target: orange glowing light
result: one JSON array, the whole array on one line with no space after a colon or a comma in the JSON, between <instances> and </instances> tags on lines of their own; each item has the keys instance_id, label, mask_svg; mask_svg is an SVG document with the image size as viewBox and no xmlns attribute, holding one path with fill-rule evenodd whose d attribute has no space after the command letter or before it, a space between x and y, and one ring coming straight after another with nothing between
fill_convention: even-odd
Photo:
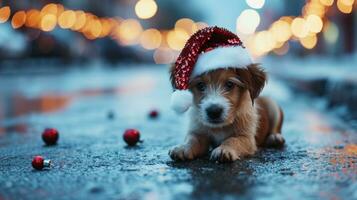
<instances>
[{"instance_id":1,"label":"orange glowing light","mask_svg":"<svg viewBox=\"0 0 357 200\"><path fill-rule=\"evenodd\" d=\"M325 7L319 3L314 1L313 1L309 3L304 6L303 10L303 14L306 15L314 14L318 16L323 16L325 12Z\"/></svg>"},{"instance_id":2,"label":"orange glowing light","mask_svg":"<svg viewBox=\"0 0 357 200\"><path fill-rule=\"evenodd\" d=\"M41 16L39 11L34 9L27 11L26 24L27 27L31 27L33 28L37 27L41 19Z\"/></svg>"},{"instance_id":3,"label":"orange glowing light","mask_svg":"<svg viewBox=\"0 0 357 200\"><path fill-rule=\"evenodd\" d=\"M140 38L140 44L141 44L143 48L150 50L157 48L160 46L162 38L160 31L159 31L155 29L146 29L142 34Z\"/></svg>"},{"instance_id":4,"label":"orange glowing light","mask_svg":"<svg viewBox=\"0 0 357 200\"><path fill-rule=\"evenodd\" d=\"M138 20L134 19L126 19L128 20L124 20L120 25L118 31L119 41L124 45L137 44L139 40L140 35L142 31L142 27Z\"/></svg>"},{"instance_id":5,"label":"orange glowing light","mask_svg":"<svg viewBox=\"0 0 357 200\"><path fill-rule=\"evenodd\" d=\"M63 5L59 4L57 4L57 17L59 17L62 13L62 11L63 13L65 9Z\"/></svg>"},{"instance_id":6,"label":"orange glowing light","mask_svg":"<svg viewBox=\"0 0 357 200\"><path fill-rule=\"evenodd\" d=\"M347 6L352 6L354 2L354 0L338 0L342 2L341 3Z\"/></svg>"},{"instance_id":7,"label":"orange glowing light","mask_svg":"<svg viewBox=\"0 0 357 200\"><path fill-rule=\"evenodd\" d=\"M279 48L273 50L275 54L279 55L280 56L285 55L289 50L289 45L287 42L285 43Z\"/></svg>"},{"instance_id":8,"label":"orange glowing light","mask_svg":"<svg viewBox=\"0 0 357 200\"><path fill-rule=\"evenodd\" d=\"M19 11L17 12L16 12L12 18L12 22L11 23L13 28L16 29L20 28L21 27L25 24L26 20L26 13L23 11Z\"/></svg>"},{"instance_id":9,"label":"orange glowing light","mask_svg":"<svg viewBox=\"0 0 357 200\"><path fill-rule=\"evenodd\" d=\"M195 28L196 25L193 20L187 18L183 18L179 20L175 23L175 29L180 29L185 31L190 35L194 33L197 29L198 28Z\"/></svg>"},{"instance_id":10,"label":"orange glowing light","mask_svg":"<svg viewBox=\"0 0 357 200\"><path fill-rule=\"evenodd\" d=\"M303 18L297 17L292 22L291 26L291 30L294 36L301 38L306 37L308 35L309 31L307 24L306 26L306 22Z\"/></svg>"},{"instance_id":11,"label":"orange glowing light","mask_svg":"<svg viewBox=\"0 0 357 200\"><path fill-rule=\"evenodd\" d=\"M337 3L337 8L343 13L348 14L352 12L352 7L353 1L351 5L350 5L349 1L342 0L338 0Z\"/></svg>"},{"instance_id":12,"label":"orange glowing light","mask_svg":"<svg viewBox=\"0 0 357 200\"><path fill-rule=\"evenodd\" d=\"M100 21L102 28L101 32L99 36L101 38L108 36L111 32L112 30L112 22L110 20L104 19L100 19Z\"/></svg>"},{"instance_id":13,"label":"orange glowing light","mask_svg":"<svg viewBox=\"0 0 357 200\"><path fill-rule=\"evenodd\" d=\"M4 23L5 22L9 19L11 12L10 8L9 6L5 6L5 7L0 8L0 23Z\"/></svg>"},{"instance_id":14,"label":"orange glowing light","mask_svg":"<svg viewBox=\"0 0 357 200\"><path fill-rule=\"evenodd\" d=\"M254 48L256 52L255 54L256 54L259 56L264 54L272 50L275 46L276 45L276 41L273 34L269 31L261 31L255 36L254 41Z\"/></svg>"},{"instance_id":15,"label":"orange glowing light","mask_svg":"<svg viewBox=\"0 0 357 200\"><path fill-rule=\"evenodd\" d=\"M326 6L331 6L333 4L334 0L320 0L320 3Z\"/></svg>"},{"instance_id":16,"label":"orange glowing light","mask_svg":"<svg viewBox=\"0 0 357 200\"><path fill-rule=\"evenodd\" d=\"M357 154L357 145L355 144L349 144L345 146L345 151L350 154Z\"/></svg>"},{"instance_id":17,"label":"orange glowing light","mask_svg":"<svg viewBox=\"0 0 357 200\"><path fill-rule=\"evenodd\" d=\"M58 8L56 4L52 3L45 5L41 10L41 15L51 14L57 16Z\"/></svg>"},{"instance_id":18,"label":"orange glowing light","mask_svg":"<svg viewBox=\"0 0 357 200\"><path fill-rule=\"evenodd\" d=\"M279 21L274 22L271 27L271 32L276 41L280 42L284 42L290 39L291 35L292 35L290 27L290 25L288 22L281 20L277 20Z\"/></svg>"},{"instance_id":19,"label":"orange glowing light","mask_svg":"<svg viewBox=\"0 0 357 200\"><path fill-rule=\"evenodd\" d=\"M175 28L177 29L168 32L167 38L167 42L170 48L174 49L175 50L180 50L183 48L187 41L189 37L189 36L186 31L182 30L183 29Z\"/></svg>"},{"instance_id":20,"label":"orange glowing light","mask_svg":"<svg viewBox=\"0 0 357 200\"><path fill-rule=\"evenodd\" d=\"M313 35L306 36L308 37L300 38L299 42L300 40L301 45L307 49L311 49L315 47L317 43L317 38L315 34L311 34Z\"/></svg>"},{"instance_id":21,"label":"orange glowing light","mask_svg":"<svg viewBox=\"0 0 357 200\"><path fill-rule=\"evenodd\" d=\"M90 34L93 38L94 39L99 37L102 31L102 23L101 25L100 20L96 19L92 19L94 20L91 20L89 29L90 33Z\"/></svg>"},{"instance_id":22,"label":"orange glowing light","mask_svg":"<svg viewBox=\"0 0 357 200\"><path fill-rule=\"evenodd\" d=\"M71 27L75 24L76 20L76 15L74 11L70 10L65 10L67 11L62 12L59 17L58 19L58 23L61 28L66 29L70 28Z\"/></svg>"},{"instance_id":23,"label":"orange glowing light","mask_svg":"<svg viewBox=\"0 0 357 200\"><path fill-rule=\"evenodd\" d=\"M86 23L86 14L82 11L75 11L76 18L75 22L71 28L73 30L80 30Z\"/></svg>"},{"instance_id":24,"label":"orange glowing light","mask_svg":"<svg viewBox=\"0 0 357 200\"><path fill-rule=\"evenodd\" d=\"M84 27L80 30L84 35L87 39L93 40L99 37L101 33L102 29L102 26L98 17L90 13L86 13L86 23Z\"/></svg>"},{"instance_id":25,"label":"orange glowing light","mask_svg":"<svg viewBox=\"0 0 357 200\"><path fill-rule=\"evenodd\" d=\"M57 21L57 17L53 14L46 14L42 17L40 26L42 30L46 32L51 31L56 27Z\"/></svg>"}]
</instances>

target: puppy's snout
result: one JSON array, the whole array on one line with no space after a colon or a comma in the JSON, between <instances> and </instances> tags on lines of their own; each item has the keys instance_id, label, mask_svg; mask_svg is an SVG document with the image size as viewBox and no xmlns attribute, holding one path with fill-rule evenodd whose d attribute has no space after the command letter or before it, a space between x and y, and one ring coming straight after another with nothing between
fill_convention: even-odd
<instances>
[{"instance_id":1,"label":"puppy's snout","mask_svg":"<svg viewBox=\"0 0 357 200\"><path fill-rule=\"evenodd\" d=\"M210 106L206 109L207 116L212 120L217 120L221 118L223 112L223 108L218 105L215 104Z\"/></svg>"}]
</instances>

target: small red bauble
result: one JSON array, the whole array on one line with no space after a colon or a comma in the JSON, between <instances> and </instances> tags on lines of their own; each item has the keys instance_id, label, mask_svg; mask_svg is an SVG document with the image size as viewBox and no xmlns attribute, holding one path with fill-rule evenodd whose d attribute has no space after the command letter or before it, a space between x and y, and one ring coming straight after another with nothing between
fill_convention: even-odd
<instances>
[{"instance_id":1,"label":"small red bauble","mask_svg":"<svg viewBox=\"0 0 357 200\"><path fill-rule=\"evenodd\" d=\"M34 169L38 170L42 170L45 167L50 167L51 163L51 160L46 160L41 156L35 156L32 161L32 165Z\"/></svg>"},{"instance_id":2,"label":"small red bauble","mask_svg":"<svg viewBox=\"0 0 357 200\"><path fill-rule=\"evenodd\" d=\"M159 114L160 113L156 110L151 110L149 114L149 117L152 118L157 118Z\"/></svg>"},{"instance_id":3,"label":"small red bauble","mask_svg":"<svg viewBox=\"0 0 357 200\"><path fill-rule=\"evenodd\" d=\"M42 136L42 138L44 142L48 145L52 145L56 144L59 138L59 133L56 129L52 128L47 128L43 131Z\"/></svg>"},{"instance_id":4,"label":"small red bauble","mask_svg":"<svg viewBox=\"0 0 357 200\"><path fill-rule=\"evenodd\" d=\"M130 146L133 146L137 144L140 140L140 132L138 130L134 129L128 129L124 132L123 137L124 141Z\"/></svg>"}]
</instances>

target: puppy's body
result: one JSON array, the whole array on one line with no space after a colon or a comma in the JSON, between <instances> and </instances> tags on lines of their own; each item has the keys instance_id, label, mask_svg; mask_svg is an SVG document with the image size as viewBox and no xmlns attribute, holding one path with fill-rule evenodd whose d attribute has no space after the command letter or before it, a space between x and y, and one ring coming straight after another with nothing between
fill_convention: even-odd
<instances>
[{"instance_id":1,"label":"puppy's body","mask_svg":"<svg viewBox=\"0 0 357 200\"><path fill-rule=\"evenodd\" d=\"M169 153L174 160L190 160L205 155L212 147L211 159L221 161L233 161L245 156L251 155L255 153L258 146L280 146L284 144L284 140L280 133L283 119L283 115L281 110L275 102L268 98L258 96L265 83L265 74L256 64L243 69L223 69L217 70L204 74L190 82L190 89L194 97L194 105L190 111L190 124L189 131L184 144L174 148Z\"/></svg>"}]
</instances>

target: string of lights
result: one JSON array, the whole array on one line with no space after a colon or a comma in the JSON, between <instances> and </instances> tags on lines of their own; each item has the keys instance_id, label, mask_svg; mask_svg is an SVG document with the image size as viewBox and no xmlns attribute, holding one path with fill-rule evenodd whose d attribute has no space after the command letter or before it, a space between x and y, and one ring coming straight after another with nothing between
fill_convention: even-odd
<instances>
[{"instance_id":1,"label":"string of lights","mask_svg":"<svg viewBox=\"0 0 357 200\"><path fill-rule=\"evenodd\" d=\"M14 13L10 20L12 9L8 6L0 7L0 23L11 22L11 26L15 29L25 27L37 29L46 32L52 31L57 27L81 33L88 39L91 40L108 37L112 39L122 46L135 45L139 44L145 49L150 50L154 50L153 58L156 63L164 64L174 62L179 52L184 46L188 38L195 32L200 29L209 26L203 22L196 22L187 18L179 19L175 24L174 28L170 30L159 30L154 28L144 29L138 19L125 19L118 17L102 18L97 16L92 13L81 10L75 10L67 9L61 4L50 3L39 9L21 10ZM260 23L260 14L255 10L261 8L265 5L265 0L246 0L247 5L251 8L245 10L238 16L236 26L238 35L242 35L246 45L254 57L260 57L272 52L278 55L283 55L287 53L289 49L289 41L299 41L302 46L307 49L311 49L315 47L318 39L317 35L323 32L323 36L327 42L334 43L338 36L338 29L336 25L327 19L326 14L327 10L333 5L334 0L308 0L302 10L301 16L294 17L290 16L283 16L271 24L267 30L255 31ZM148 19L154 17L158 10L158 4L153 0L139 0L134 7L135 12L139 19ZM337 0L336 4L339 11L346 14L351 13L354 7L354 0Z\"/></svg>"}]
</instances>

